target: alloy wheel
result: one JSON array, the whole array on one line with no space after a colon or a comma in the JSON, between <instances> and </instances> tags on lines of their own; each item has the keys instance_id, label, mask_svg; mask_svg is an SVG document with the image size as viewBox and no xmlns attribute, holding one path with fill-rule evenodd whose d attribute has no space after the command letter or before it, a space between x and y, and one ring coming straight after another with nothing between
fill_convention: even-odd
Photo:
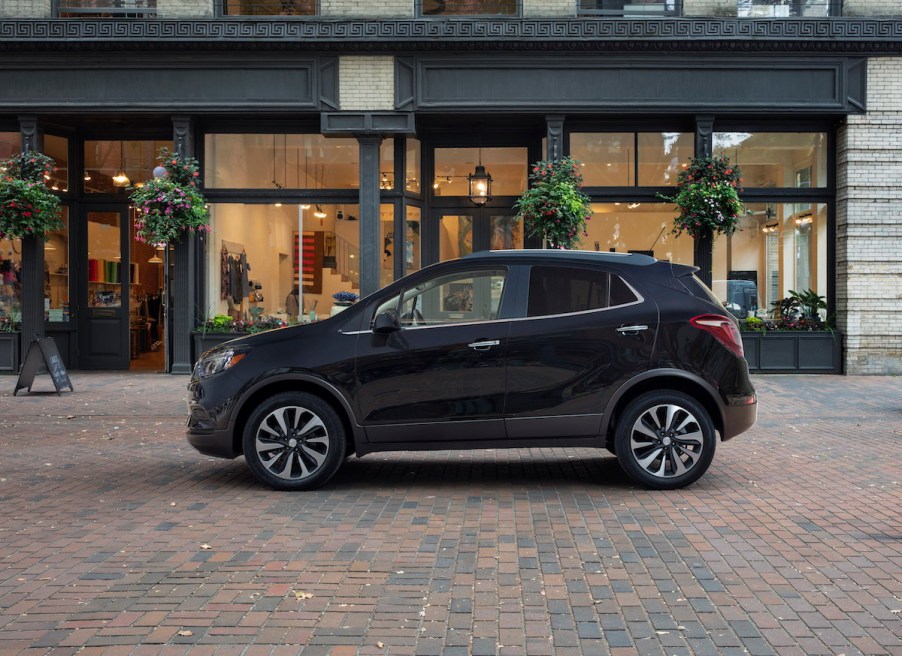
<instances>
[{"instance_id":1,"label":"alloy wheel","mask_svg":"<svg viewBox=\"0 0 902 656\"><path fill-rule=\"evenodd\" d=\"M329 454L331 439L322 418L308 408L292 405L278 407L264 417L257 428L254 441L256 454L260 463L269 473L281 479L294 481L306 479L318 472Z\"/></svg>"},{"instance_id":2,"label":"alloy wheel","mask_svg":"<svg viewBox=\"0 0 902 656\"><path fill-rule=\"evenodd\" d=\"M639 415L630 430L630 449L636 463L650 475L660 478L671 478L684 475L696 466L703 454L705 441L700 423L692 413L682 406L674 404L661 404L651 406Z\"/></svg>"}]
</instances>

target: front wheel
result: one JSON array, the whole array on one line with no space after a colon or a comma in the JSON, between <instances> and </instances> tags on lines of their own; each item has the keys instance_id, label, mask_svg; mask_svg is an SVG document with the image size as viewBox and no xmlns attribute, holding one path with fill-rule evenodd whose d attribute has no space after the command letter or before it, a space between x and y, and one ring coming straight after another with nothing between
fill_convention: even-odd
<instances>
[{"instance_id":1,"label":"front wheel","mask_svg":"<svg viewBox=\"0 0 902 656\"><path fill-rule=\"evenodd\" d=\"M652 489L677 489L695 482L706 472L713 459L716 442L716 434L709 414L699 402L684 393L666 390L645 393L633 400L622 413L615 431L615 450L621 466L635 482Z\"/></svg>"},{"instance_id":2,"label":"front wheel","mask_svg":"<svg viewBox=\"0 0 902 656\"><path fill-rule=\"evenodd\" d=\"M251 472L262 483L279 490L311 490L319 487L330 479L343 461L345 446L345 434L341 420L333 408L319 397L310 394L297 392L285 392L276 395L262 403L250 416L243 434L244 455Z\"/></svg>"}]
</instances>

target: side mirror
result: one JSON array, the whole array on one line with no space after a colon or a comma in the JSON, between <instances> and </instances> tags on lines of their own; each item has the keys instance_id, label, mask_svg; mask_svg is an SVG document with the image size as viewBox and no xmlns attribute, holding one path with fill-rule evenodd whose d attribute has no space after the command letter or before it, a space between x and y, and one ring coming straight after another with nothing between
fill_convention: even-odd
<instances>
[{"instance_id":1,"label":"side mirror","mask_svg":"<svg viewBox=\"0 0 902 656\"><path fill-rule=\"evenodd\" d=\"M401 329L401 327L397 310L393 309L387 309L377 315L374 320L373 325L373 332L377 334L387 334Z\"/></svg>"}]
</instances>

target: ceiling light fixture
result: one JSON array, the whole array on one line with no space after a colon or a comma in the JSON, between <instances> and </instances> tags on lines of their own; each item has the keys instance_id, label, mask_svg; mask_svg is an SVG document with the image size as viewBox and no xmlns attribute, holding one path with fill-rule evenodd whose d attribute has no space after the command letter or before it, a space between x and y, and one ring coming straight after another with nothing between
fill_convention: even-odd
<instances>
[{"instance_id":1,"label":"ceiling light fixture","mask_svg":"<svg viewBox=\"0 0 902 656\"><path fill-rule=\"evenodd\" d=\"M113 185L120 188L130 186L130 181L126 174L125 170L124 141L120 141L120 163L119 172L112 179Z\"/></svg>"}]
</instances>

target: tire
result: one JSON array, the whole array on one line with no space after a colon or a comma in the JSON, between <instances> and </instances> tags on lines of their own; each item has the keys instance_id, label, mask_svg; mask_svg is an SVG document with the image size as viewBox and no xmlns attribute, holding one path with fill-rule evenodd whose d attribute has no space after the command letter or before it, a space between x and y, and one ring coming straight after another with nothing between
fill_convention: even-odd
<instances>
[{"instance_id":1,"label":"tire","mask_svg":"<svg viewBox=\"0 0 902 656\"><path fill-rule=\"evenodd\" d=\"M630 478L647 488L662 490L682 488L693 483L707 471L713 459L716 443L716 433L709 414L701 404L693 398L681 392L665 390L645 393L630 402L620 417L615 432L615 451L621 466Z\"/></svg>"},{"instance_id":2,"label":"tire","mask_svg":"<svg viewBox=\"0 0 902 656\"><path fill-rule=\"evenodd\" d=\"M321 398L310 394L297 392L285 392L276 395L262 403L249 417L243 436L243 448L246 461L253 475L261 482L276 490L313 490L326 483L335 473L344 460L345 444L345 433L342 422L333 408Z\"/></svg>"}]
</instances>

